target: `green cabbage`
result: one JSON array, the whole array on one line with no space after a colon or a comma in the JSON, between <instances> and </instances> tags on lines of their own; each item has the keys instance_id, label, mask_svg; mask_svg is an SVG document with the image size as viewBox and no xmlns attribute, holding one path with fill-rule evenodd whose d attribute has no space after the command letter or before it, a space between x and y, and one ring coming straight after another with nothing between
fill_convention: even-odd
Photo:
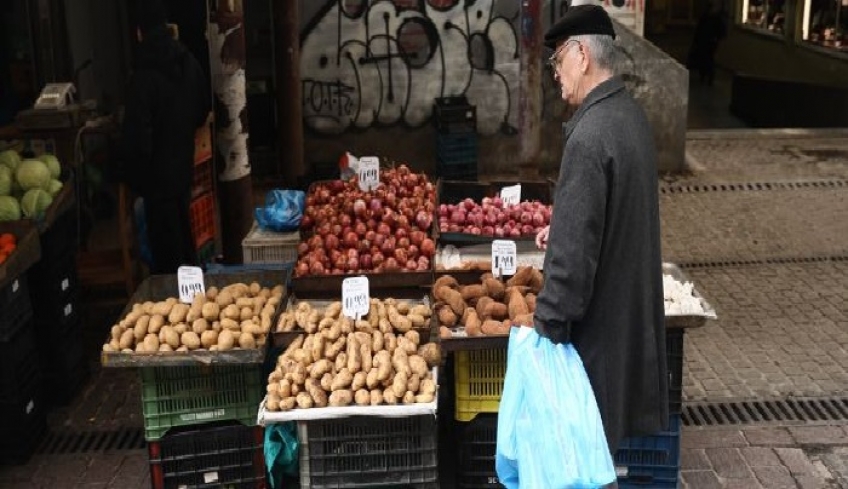
<instances>
[{"instance_id":1,"label":"green cabbage","mask_svg":"<svg viewBox=\"0 0 848 489\"><path fill-rule=\"evenodd\" d=\"M34 189L40 189L45 190L49 188L51 177L49 169L41 160L29 159L21 162L15 172L16 178L22 189L26 191Z\"/></svg>"},{"instance_id":2,"label":"green cabbage","mask_svg":"<svg viewBox=\"0 0 848 489\"><path fill-rule=\"evenodd\" d=\"M47 167L50 173L51 178L58 179L61 173L61 166L59 161L55 155L46 153L37 158L44 163Z\"/></svg>"},{"instance_id":3,"label":"green cabbage","mask_svg":"<svg viewBox=\"0 0 848 489\"><path fill-rule=\"evenodd\" d=\"M11 172L8 168L4 166L0 166L0 196L7 196L11 194L12 180Z\"/></svg>"},{"instance_id":4,"label":"green cabbage","mask_svg":"<svg viewBox=\"0 0 848 489\"><path fill-rule=\"evenodd\" d=\"M21 210L18 202L14 197L6 196L0 196L0 222L5 221L12 221L21 219Z\"/></svg>"},{"instance_id":5,"label":"green cabbage","mask_svg":"<svg viewBox=\"0 0 848 489\"><path fill-rule=\"evenodd\" d=\"M7 150L0 153L0 166L4 166L14 171L21 162L21 158L15 150Z\"/></svg>"},{"instance_id":6,"label":"green cabbage","mask_svg":"<svg viewBox=\"0 0 848 489\"><path fill-rule=\"evenodd\" d=\"M25 217L30 218L37 218L41 217L52 202L52 197L44 189L31 189L26 192L21 200L21 209Z\"/></svg>"},{"instance_id":7,"label":"green cabbage","mask_svg":"<svg viewBox=\"0 0 848 489\"><path fill-rule=\"evenodd\" d=\"M63 183L59 181L54 179L55 180L51 180L49 185L48 192L52 197L55 197L63 187Z\"/></svg>"}]
</instances>

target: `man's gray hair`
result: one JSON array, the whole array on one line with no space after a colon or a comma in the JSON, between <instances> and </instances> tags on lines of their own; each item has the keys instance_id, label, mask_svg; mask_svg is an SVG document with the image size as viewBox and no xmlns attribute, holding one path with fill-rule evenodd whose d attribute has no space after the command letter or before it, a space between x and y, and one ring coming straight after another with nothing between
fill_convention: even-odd
<instances>
[{"instance_id":1,"label":"man's gray hair","mask_svg":"<svg viewBox=\"0 0 848 489\"><path fill-rule=\"evenodd\" d=\"M588 35L575 35L570 38L588 46L594 60L600 69L608 71L614 74L617 72L619 62L618 53L618 49L612 37L605 35L586 34Z\"/></svg>"}]
</instances>

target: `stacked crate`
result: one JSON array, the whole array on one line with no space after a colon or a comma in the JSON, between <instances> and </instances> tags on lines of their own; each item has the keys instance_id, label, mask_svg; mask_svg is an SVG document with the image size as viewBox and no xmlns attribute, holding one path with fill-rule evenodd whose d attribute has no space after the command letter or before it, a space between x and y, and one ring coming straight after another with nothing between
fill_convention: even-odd
<instances>
[{"instance_id":1,"label":"stacked crate","mask_svg":"<svg viewBox=\"0 0 848 489\"><path fill-rule=\"evenodd\" d=\"M263 429L256 425L256 411L264 392L260 365L235 365L215 364L207 366L177 366L143 367L139 369L145 434L148 445L151 480L154 488L224 486L244 488L264 488L266 483L263 450Z\"/></svg>"},{"instance_id":2,"label":"stacked crate","mask_svg":"<svg viewBox=\"0 0 848 489\"><path fill-rule=\"evenodd\" d=\"M216 230L216 214L214 182L214 165L213 154L211 150L211 128L207 125L197 131L195 138L195 147L193 181L190 206L190 219L195 247L198 257L199 263L203 264L212 262L214 257Z\"/></svg>"},{"instance_id":3,"label":"stacked crate","mask_svg":"<svg viewBox=\"0 0 848 489\"><path fill-rule=\"evenodd\" d=\"M441 178L455 180L476 180L478 172L477 165L477 157L478 153L477 140L476 107L469 104L464 96L458 97L444 97L436 99L433 108L436 138L437 173Z\"/></svg>"},{"instance_id":4,"label":"stacked crate","mask_svg":"<svg viewBox=\"0 0 848 489\"><path fill-rule=\"evenodd\" d=\"M71 401L88 378L89 370L84 354L83 334L79 312L79 285L76 265L77 239L77 222L75 209L71 208L58 216L41 235L41 260L33 266L28 275L30 297L34 311L33 320L41 357L45 401L53 405L65 405Z\"/></svg>"}]
</instances>

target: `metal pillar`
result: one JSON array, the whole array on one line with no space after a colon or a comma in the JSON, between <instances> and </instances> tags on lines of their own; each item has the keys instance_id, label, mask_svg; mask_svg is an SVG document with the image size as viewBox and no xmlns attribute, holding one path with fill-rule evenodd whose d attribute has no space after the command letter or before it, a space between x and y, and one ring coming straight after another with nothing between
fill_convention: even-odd
<instances>
[{"instance_id":1,"label":"metal pillar","mask_svg":"<svg viewBox=\"0 0 848 489\"><path fill-rule=\"evenodd\" d=\"M296 186L299 180L306 172L304 157L304 141L302 95L302 87L300 77L300 49L299 0L275 0L273 4L275 41L276 84L277 115L279 136L278 141L278 157L277 172L291 188Z\"/></svg>"}]
</instances>

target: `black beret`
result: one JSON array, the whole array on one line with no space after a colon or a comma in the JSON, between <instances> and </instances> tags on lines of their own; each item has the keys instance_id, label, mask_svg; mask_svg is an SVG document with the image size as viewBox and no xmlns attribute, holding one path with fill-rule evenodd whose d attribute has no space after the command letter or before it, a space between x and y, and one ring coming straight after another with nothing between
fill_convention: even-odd
<instances>
[{"instance_id":1,"label":"black beret","mask_svg":"<svg viewBox=\"0 0 848 489\"><path fill-rule=\"evenodd\" d=\"M608 35L615 39L615 32L610 18L605 9L600 6L592 4L584 4L570 7L559 21L549 28L544 37L544 45L554 49L559 42L576 35Z\"/></svg>"}]
</instances>

